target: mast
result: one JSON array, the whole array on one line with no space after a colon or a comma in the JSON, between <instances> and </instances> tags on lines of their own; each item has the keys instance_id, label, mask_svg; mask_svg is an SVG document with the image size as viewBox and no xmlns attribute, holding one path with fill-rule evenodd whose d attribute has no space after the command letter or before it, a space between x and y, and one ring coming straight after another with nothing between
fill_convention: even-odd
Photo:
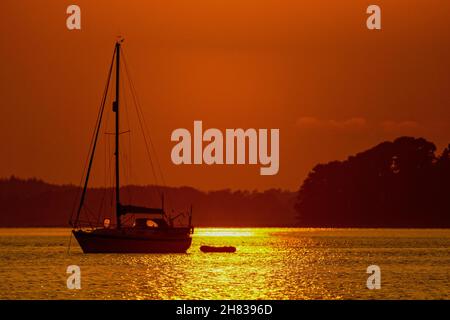
<instances>
[{"instance_id":1,"label":"mast","mask_svg":"<svg viewBox=\"0 0 450 320\"><path fill-rule=\"evenodd\" d=\"M115 112L115 170L116 184L115 188L116 198L116 212L117 228L121 228L120 213L120 192L119 159L119 104L120 70L120 48L122 40L118 40L116 43L116 71L115 100L113 103L113 112Z\"/></svg>"}]
</instances>

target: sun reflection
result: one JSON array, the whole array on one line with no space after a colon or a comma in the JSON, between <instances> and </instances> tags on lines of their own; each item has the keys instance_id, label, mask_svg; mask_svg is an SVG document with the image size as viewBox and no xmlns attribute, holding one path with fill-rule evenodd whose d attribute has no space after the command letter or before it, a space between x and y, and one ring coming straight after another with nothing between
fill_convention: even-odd
<instances>
[{"instance_id":1,"label":"sun reflection","mask_svg":"<svg viewBox=\"0 0 450 320\"><path fill-rule=\"evenodd\" d=\"M251 229L247 229L243 228L242 229L220 228L204 228L200 229L197 229L194 234L194 236L205 237L247 237L254 236L256 232Z\"/></svg>"},{"instance_id":2,"label":"sun reflection","mask_svg":"<svg viewBox=\"0 0 450 320\"><path fill-rule=\"evenodd\" d=\"M325 230L257 228L253 229L225 228L198 228L195 232L192 246L186 254L113 254L83 255L80 248L74 245L69 256L66 252L69 229L64 234L55 236L56 230L50 230L47 236L42 236L42 230L24 230L20 236L10 236L10 230L0 230L0 254L9 258L0 260L0 270L8 270L9 265L18 266L0 281L0 299L39 299L43 297L59 299L236 299L397 299L401 297L416 299L437 297L449 299L448 288L450 234L448 230L342 229ZM82 291L61 290L60 280L50 281L62 266L72 264L80 265L83 269ZM375 261L383 261L391 271L384 277L385 291L374 293L366 288L366 267ZM235 253L205 253L200 250L201 245L216 246L233 246L237 249ZM413 273L418 279L407 289L396 286L397 280L407 283ZM420 274L434 274L435 286L429 287L429 278ZM413 264L405 274L405 264ZM414 273L417 269L427 272Z\"/></svg>"}]
</instances>

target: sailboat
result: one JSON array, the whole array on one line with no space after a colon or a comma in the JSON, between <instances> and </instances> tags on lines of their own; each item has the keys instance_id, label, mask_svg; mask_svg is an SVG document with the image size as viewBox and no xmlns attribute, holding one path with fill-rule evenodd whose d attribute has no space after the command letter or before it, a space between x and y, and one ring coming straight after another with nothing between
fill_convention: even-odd
<instances>
[{"instance_id":1,"label":"sailboat","mask_svg":"<svg viewBox=\"0 0 450 320\"><path fill-rule=\"evenodd\" d=\"M194 229L192 225L192 205L189 214L189 221L187 226L174 226L174 219L167 215L164 208L164 198L163 196L161 206L154 208L121 203L119 161L120 163L119 142L119 119L120 107L119 98L121 46L124 39L118 39L115 44L113 57L109 71L108 79L91 145L90 156L78 207L75 218L71 223L73 228L72 232L84 253L184 253L190 248ZM102 226L83 225L80 221L80 214L84 205L90 175L101 124L103 116L103 112L113 72L114 63L115 65L115 96L112 107L112 111L115 115L115 148L114 152L115 164L115 211L116 225L112 227L110 219L105 219ZM126 224L121 221L124 217L131 214L137 217L132 224Z\"/></svg>"}]
</instances>

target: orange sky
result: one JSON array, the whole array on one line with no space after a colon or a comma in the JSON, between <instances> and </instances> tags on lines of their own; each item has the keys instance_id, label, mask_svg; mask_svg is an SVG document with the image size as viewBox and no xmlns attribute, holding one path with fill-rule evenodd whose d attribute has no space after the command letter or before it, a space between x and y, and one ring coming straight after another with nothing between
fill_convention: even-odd
<instances>
[{"instance_id":1,"label":"orange sky","mask_svg":"<svg viewBox=\"0 0 450 320\"><path fill-rule=\"evenodd\" d=\"M54 183L78 183L96 116L116 35L126 37L124 48L132 75L168 185L188 185L203 189L233 188L262 189L273 187L297 189L307 173L316 163L344 158L384 140L403 135L423 136L442 147L450 142L450 27L450 3L446 1L372 1L382 7L382 31L368 31L365 26L367 1L202 0L144 1L97 0L93 1L1 0L0 5L0 95L1 99L0 120L1 147L0 176L38 177ZM174 129L185 127L192 130L193 120L202 120L205 128L280 128L280 172L274 176L259 176L259 166L174 166L170 158L171 147L170 134ZM132 129L133 175L123 182L153 183L138 131ZM65 24L66 7L76 3L82 8L82 31L68 31ZM102 156L98 156L93 184L101 185L104 180ZM107 144L98 147L104 155Z\"/></svg>"}]
</instances>

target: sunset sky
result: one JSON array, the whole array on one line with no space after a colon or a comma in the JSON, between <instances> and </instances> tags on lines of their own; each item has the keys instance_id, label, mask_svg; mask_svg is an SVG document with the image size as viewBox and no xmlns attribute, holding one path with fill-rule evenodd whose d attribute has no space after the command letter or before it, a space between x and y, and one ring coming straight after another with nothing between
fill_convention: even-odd
<instances>
[{"instance_id":1,"label":"sunset sky","mask_svg":"<svg viewBox=\"0 0 450 320\"><path fill-rule=\"evenodd\" d=\"M450 2L445 0L360 1L240 0L147 1L99 0L92 1L2 0L0 4L0 127L1 143L0 176L37 177L53 183L79 183L104 86L116 35L125 36L124 51L146 120L149 125L167 185L173 186L188 185L204 190L225 188L259 190L270 188L298 189L309 170L317 163L340 159L386 140L402 135L422 136L436 143L440 152L450 141ZM259 176L259 165L227 166L175 166L169 157L174 143L170 141L171 132L179 127L192 130L193 120L202 120L204 128L280 128L280 170L276 176ZM131 126L131 137L137 140L132 146L133 174L125 183L154 183L137 127ZM366 9L369 4L378 4L382 10L382 31L369 31L366 27ZM82 30L69 31L66 27L66 7L71 4L80 5L82 12ZM104 183L103 158L99 156L95 168L98 173L93 180L94 186ZM98 148L102 154L108 149L105 143ZM109 104L106 111L112 117Z\"/></svg>"}]
</instances>

